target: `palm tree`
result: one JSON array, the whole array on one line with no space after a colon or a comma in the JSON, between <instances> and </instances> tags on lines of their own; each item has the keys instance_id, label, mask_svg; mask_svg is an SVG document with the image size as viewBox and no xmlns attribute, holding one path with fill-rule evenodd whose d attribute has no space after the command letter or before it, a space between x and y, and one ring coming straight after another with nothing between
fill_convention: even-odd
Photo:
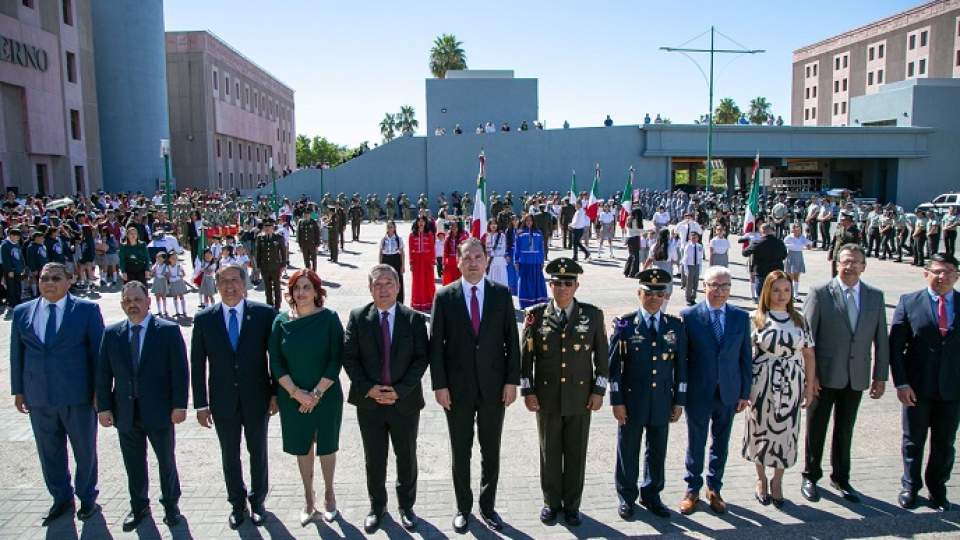
<instances>
[{"instance_id":1,"label":"palm tree","mask_svg":"<svg viewBox=\"0 0 960 540\"><path fill-rule=\"evenodd\" d=\"M771 115L769 110L772 108L772 104L767 101L765 97L759 96L750 101L750 107L748 113L748 117L751 123L754 124L761 125L765 123Z\"/></svg>"},{"instance_id":2,"label":"palm tree","mask_svg":"<svg viewBox=\"0 0 960 540\"><path fill-rule=\"evenodd\" d=\"M417 128L419 124L415 117L415 111L412 106L407 105L401 107L396 119L396 128L404 135L412 135Z\"/></svg>"},{"instance_id":3,"label":"palm tree","mask_svg":"<svg viewBox=\"0 0 960 540\"><path fill-rule=\"evenodd\" d=\"M384 142L388 142L395 138L395 133L397 126L396 116L393 114L385 113L384 119L380 123L380 131L383 138Z\"/></svg>"},{"instance_id":4,"label":"palm tree","mask_svg":"<svg viewBox=\"0 0 960 540\"><path fill-rule=\"evenodd\" d=\"M466 57L465 52L462 48L462 42L457 41L453 34L443 34L436 38L430 51L429 68L432 74L439 79L443 79L448 70L459 70L467 68Z\"/></svg>"},{"instance_id":5,"label":"palm tree","mask_svg":"<svg viewBox=\"0 0 960 540\"><path fill-rule=\"evenodd\" d=\"M741 116L741 111L732 98L723 98L717 107L714 114L714 121L718 124L736 124Z\"/></svg>"}]
</instances>

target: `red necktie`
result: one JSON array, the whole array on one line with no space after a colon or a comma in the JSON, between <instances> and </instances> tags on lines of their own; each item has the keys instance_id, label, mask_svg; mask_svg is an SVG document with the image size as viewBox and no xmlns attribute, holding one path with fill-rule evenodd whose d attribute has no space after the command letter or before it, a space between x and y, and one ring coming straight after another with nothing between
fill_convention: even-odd
<instances>
[{"instance_id":1,"label":"red necktie","mask_svg":"<svg viewBox=\"0 0 960 540\"><path fill-rule=\"evenodd\" d=\"M944 295L938 296L938 307L937 311L938 319L938 326L941 336L946 336L949 330L948 320L946 308L946 299Z\"/></svg>"},{"instance_id":2,"label":"red necktie","mask_svg":"<svg viewBox=\"0 0 960 540\"><path fill-rule=\"evenodd\" d=\"M480 323L480 308L477 293L477 286L472 286L472 295L470 303L470 312L473 331L476 337L479 333Z\"/></svg>"},{"instance_id":3,"label":"red necktie","mask_svg":"<svg viewBox=\"0 0 960 540\"><path fill-rule=\"evenodd\" d=\"M391 342L391 337L389 325L389 312L383 311L381 314L381 329L383 341L381 376L381 384L388 386L391 384L390 356Z\"/></svg>"}]
</instances>

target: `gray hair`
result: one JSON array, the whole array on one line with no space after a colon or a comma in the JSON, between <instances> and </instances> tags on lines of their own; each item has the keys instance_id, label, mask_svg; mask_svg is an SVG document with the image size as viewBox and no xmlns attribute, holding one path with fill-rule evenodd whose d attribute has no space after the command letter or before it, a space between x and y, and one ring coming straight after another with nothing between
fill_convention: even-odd
<instances>
[{"instance_id":1,"label":"gray hair","mask_svg":"<svg viewBox=\"0 0 960 540\"><path fill-rule=\"evenodd\" d=\"M245 267L241 265L237 264L227 264L219 267L215 274L218 282L222 275L225 271L232 270L238 272L241 279L245 284L247 281L247 272Z\"/></svg>"},{"instance_id":2,"label":"gray hair","mask_svg":"<svg viewBox=\"0 0 960 540\"><path fill-rule=\"evenodd\" d=\"M146 285L142 282L138 280L133 280L125 283L121 290L121 300L124 294L126 294L129 290L134 289L138 289L143 292L146 297L149 298L149 291Z\"/></svg>"},{"instance_id":3,"label":"gray hair","mask_svg":"<svg viewBox=\"0 0 960 540\"><path fill-rule=\"evenodd\" d=\"M867 257L866 252L863 247L857 244L853 243L848 243L843 245L842 245L837 253L837 259L839 259L840 255L845 252L851 252L858 253L860 256L862 261L865 262Z\"/></svg>"},{"instance_id":4,"label":"gray hair","mask_svg":"<svg viewBox=\"0 0 960 540\"><path fill-rule=\"evenodd\" d=\"M465 252L470 249L474 248L478 248L483 254L485 258L487 256L486 249L483 243L477 238L470 237L459 244L458 249L458 257L462 257Z\"/></svg>"},{"instance_id":5,"label":"gray hair","mask_svg":"<svg viewBox=\"0 0 960 540\"><path fill-rule=\"evenodd\" d=\"M379 275L383 274L387 274L391 276L395 283L399 284L399 275L395 268L387 264L378 264L371 268L368 274L368 285L372 285Z\"/></svg>"},{"instance_id":6,"label":"gray hair","mask_svg":"<svg viewBox=\"0 0 960 540\"><path fill-rule=\"evenodd\" d=\"M42 274L43 272L53 270L62 272L67 279L68 280L72 279L73 275L63 263L53 262L48 262L43 265L40 272Z\"/></svg>"},{"instance_id":7,"label":"gray hair","mask_svg":"<svg viewBox=\"0 0 960 540\"><path fill-rule=\"evenodd\" d=\"M731 274L728 268L723 266L715 265L707 268L704 272L703 276L704 284L718 277L725 277L732 280Z\"/></svg>"}]
</instances>

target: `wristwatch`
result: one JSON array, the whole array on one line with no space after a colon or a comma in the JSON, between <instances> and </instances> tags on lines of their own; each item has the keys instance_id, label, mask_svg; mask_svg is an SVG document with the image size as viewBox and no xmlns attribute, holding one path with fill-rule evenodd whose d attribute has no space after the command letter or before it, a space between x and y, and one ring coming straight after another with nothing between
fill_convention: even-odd
<instances>
[{"instance_id":1,"label":"wristwatch","mask_svg":"<svg viewBox=\"0 0 960 540\"><path fill-rule=\"evenodd\" d=\"M310 392L311 395L318 400L322 398L323 393L319 391L315 388L314 390Z\"/></svg>"}]
</instances>

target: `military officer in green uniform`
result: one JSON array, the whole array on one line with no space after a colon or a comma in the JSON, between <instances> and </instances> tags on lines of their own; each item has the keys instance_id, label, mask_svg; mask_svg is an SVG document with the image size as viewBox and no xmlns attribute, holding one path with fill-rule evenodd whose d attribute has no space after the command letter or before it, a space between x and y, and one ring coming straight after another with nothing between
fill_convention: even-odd
<instances>
[{"instance_id":1,"label":"military officer in green uniform","mask_svg":"<svg viewBox=\"0 0 960 540\"><path fill-rule=\"evenodd\" d=\"M329 255L329 261L333 262L337 262L340 245L340 237L341 229L339 223L339 215L335 206L330 206L327 210L327 223L328 233Z\"/></svg>"},{"instance_id":2,"label":"military officer in green uniform","mask_svg":"<svg viewBox=\"0 0 960 540\"><path fill-rule=\"evenodd\" d=\"M832 277L837 277L837 262L840 250L845 245L851 243L856 244L860 244L861 232L854 224L854 217L852 213L845 211L840 213L839 224L831 239L830 250L828 254L828 260L831 264L832 273Z\"/></svg>"},{"instance_id":3,"label":"military officer in green uniform","mask_svg":"<svg viewBox=\"0 0 960 540\"><path fill-rule=\"evenodd\" d=\"M304 262L304 268L308 268L317 271L316 259L317 253L320 243L320 229L319 224L316 219L316 207L311 203L302 218L298 221L296 230L297 240Z\"/></svg>"},{"instance_id":4,"label":"military officer in green uniform","mask_svg":"<svg viewBox=\"0 0 960 540\"><path fill-rule=\"evenodd\" d=\"M469 195L465 193L461 199L461 207L462 215L466 217L472 216L473 204L472 199Z\"/></svg>"},{"instance_id":5,"label":"military officer in green uniform","mask_svg":"<svg viewBox=\"0 0 960 540\"><path fill-rule=\"evenodd\" d=\"M396 219L396 202L394 198L391 193L388 193L385 200L386 216L386 221L391 221Z\"/></svg>"},{"instance_id":6,"label":"military officer in green uniform","mask_svg":"<svg viewBox=\"0 0 960 540\"><path fill-rule=\"evenodd\" d=\"M418 209L421 210L427 209L429 206L429 200L425 193L421 193L418 199Z\"/></svg>"},{"instance_id":7,"label":"military officer in green uniform","mask_svg":"<svg viewBox=\"0 0 960 540\"><path fill-rule=\"evenodd\" d=\"M336 223L338 228L338 232L337 234L339 242L339 248L342 252L344 250L345 234L347 223L347 215L345 206L338 203L335 208L336 216L337 218Z\"/></svg>"},{"instance_id":8,"label":"military officer in green uniform","mask_svg":"<svg viewBox=\"0 0 960 540\"><path fill-rule=\"evenodd\" d=\"M358 199L354 199L348 211L348 218L351 225L352 239L353 243L359 241L360 228L363 217L363 210Z\"/></svg>"},{"instance_id":9,"label":"military officer in green uniform","mask_svg":"<svg viewBox=\"0 0 960 540\"><path fill-rule=\"evenodd\" d=\"M275 220L267 218L261 223L262 233L257 237L255 246L257 265L261 272L265 289L266 302L276 309L281 309L281 287L280 276L285 267L286 255L282 237L274 232Z\"/></svg>"},{"instance_id":10,"label":"military officer in green uniform","mask_svg":"<svg viewBox=\"0 0 960 540\"><path fill-rule=\"evenodd\" d=\"M610 400L618 427L615 483L619 501L618 513L625 521L633 516L637 499L652 513L661 517L670 517L670 512L661 500L660 494L664 487L664 466L670 423L678 421L686 402L687 366L685 333L680 319L661 312L672 276L662 269L652 268L640 273L639 309L615 319L610 344ZM643 483L638 487L640 450L644 431L646 436Z\"/></svg>"},{"instance_id":11,"label":"military officer in green uniform","mask_svg":"<svg viewBox=\"0 0 960 540\"><path fill-rule=\"evenodd\" d=\"M543 523L553 523L562 510L567 525L576 526L581 522L579 510L584 483L585 466L591 414L602 406L608 375L608 351L602 311L595 306L577 301L575 297L582 268L572 259L561 257L547 264L553 300L527 308L522 338L521 389L527 409L536 413L540 445L540 472L544 503L539 517Z\"/></svg>"},{"instance_id":12,"label":"military officer in green uniform","mask_svg":"<svg viewBox=\"0 0 960 540\"><path fill-rule=\"evenodd\" d=\"M402 219L405 221L411 221L411 213L410 202L408 197L405 193L401 193L398 202L401 212Z\"/></svg>"}]
</instances>

